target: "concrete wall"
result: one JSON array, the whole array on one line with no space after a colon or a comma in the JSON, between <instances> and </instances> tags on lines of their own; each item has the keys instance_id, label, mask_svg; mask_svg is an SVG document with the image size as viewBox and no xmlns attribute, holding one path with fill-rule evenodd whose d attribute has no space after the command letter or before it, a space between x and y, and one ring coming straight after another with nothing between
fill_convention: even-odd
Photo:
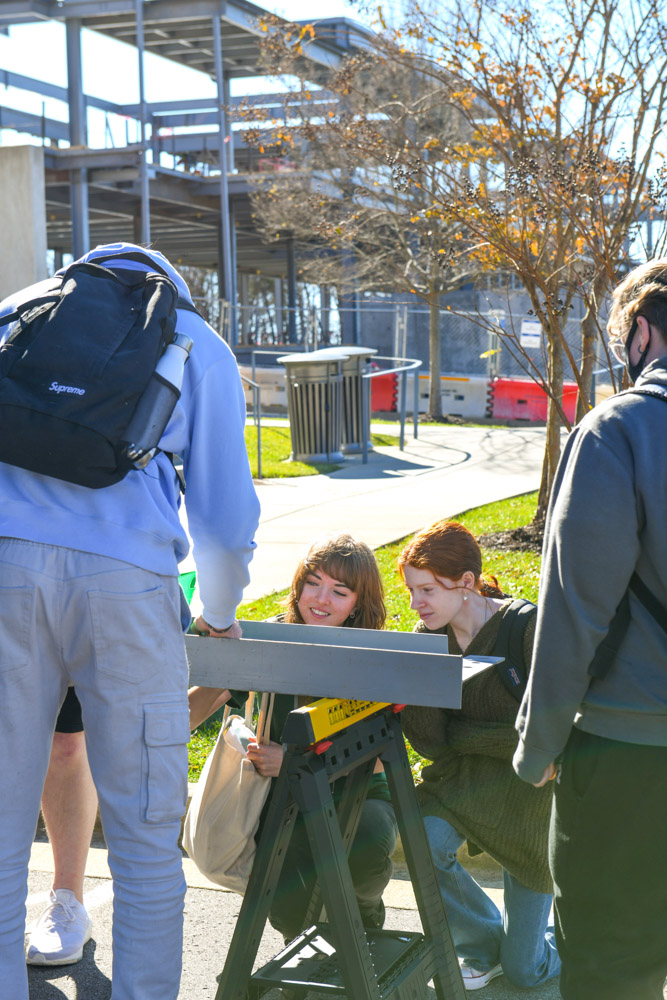
<instances>
[{"instance_id":1,"label":"concrete wall","mask_svg":"<svg viewBox=\"0 0 667 1000\"><path fill-rule=\"evenodd\" d=\"M0 217L3 240L0 255L0 300L15 291L47 277L47 257L44 158L42 147L27 145L0 148Z\"/></svg>"}]
</instances>

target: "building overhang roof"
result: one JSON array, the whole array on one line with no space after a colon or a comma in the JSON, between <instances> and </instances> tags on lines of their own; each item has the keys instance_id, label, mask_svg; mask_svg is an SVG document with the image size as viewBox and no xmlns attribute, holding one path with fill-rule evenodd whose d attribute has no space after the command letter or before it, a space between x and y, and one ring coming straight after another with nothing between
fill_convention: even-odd
<instances>
[{"instance_id":1,"label":"building overhang roof","mask_svg":"<svg viewBox=\"0 0 667 1000\"><path fill-rule=\"evenodd\" d=\"M266 9L244 0L143 0L144 50L215 77L212 19L219 16L225 74L232 78L263 75L259 41L265 34L260 22L268 16ZM80 19L82 26L134 46L136 42L136 5L134 0L0 0L0 26L49 20ZM313 64L313 74L337 68L343 56L350 52L371 47L375 36L371 30L347 18L325 19L317 24L314 39L304 38L304 58Z\"/></svg>"}]
</instances>

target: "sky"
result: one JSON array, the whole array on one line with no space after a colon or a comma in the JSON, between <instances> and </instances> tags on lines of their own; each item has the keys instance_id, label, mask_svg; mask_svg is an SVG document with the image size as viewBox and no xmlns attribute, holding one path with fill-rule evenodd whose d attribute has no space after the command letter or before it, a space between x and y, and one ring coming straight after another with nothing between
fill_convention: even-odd
<instances>
[{"instance_id":1,"label":"sky","mask_svg":"<svg viewBox=\"0 0 667 1000\"><path fill-rule=\"evenodd\" d=\"M61 22L44 22L35 24L10 26L8 36L0 35L0 68L67 87L65 28ZM138 70L136 53L133 48L85 29L82 35L83 81L85 94L123 104L136 103L138 99ZM215 97L215 83L205 75L147 53L145 75L146 100L150 102L162 100ZM63 121L67 121L67 108L62 102L46 99L38 95L5 88L0 103L19 109ZM305 0L284 0L279 3L264 3L264 8L293 20L306 20L312 12L312 3ZM347 0L320 0L319 17L341 16L360 21L365 17ZM281 90L280 82L263 79L232 80L232 95ZM89 122L92 133L89 137L90 145L104 145L104 118L93 113ZM26 143L28 135L0 130L0 144ZM114 121L112 128L116 142L125 139L117 134L122 124ZM138 137L129 134L130 142ZM102 136L95 134L101 128Z\"/></svg>"}]
</instances>

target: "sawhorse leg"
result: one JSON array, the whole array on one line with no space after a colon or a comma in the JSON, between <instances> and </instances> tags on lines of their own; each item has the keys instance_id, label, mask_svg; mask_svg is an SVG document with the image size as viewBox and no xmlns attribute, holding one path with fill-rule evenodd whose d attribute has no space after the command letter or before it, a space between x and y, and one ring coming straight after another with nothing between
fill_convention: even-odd
<instances>
[{"instance_id":1,"label":"sawhorse leg","mask_svg":"<svg viewBox=\"0 0 667 1000\"><path fill-rule=\"evenodd\" d=\"M366 763L359 766L345 778L345 785L337 811L338 821L344 849L348 858L360 820L369 782L375 763L375 759L371 759ZM319 882L317 882L304 919L303 930L320 920L322 908L322 894Z\"/></svg>"},{"instance_id":2,"label":"sawhorse leg","mask_svg":"<svg viewBox=\"0 0 667 1000\"><path fill-rule=\"evenodd\" d=\"M389 749L381 755L385 768L407 864L416 898L425 937L431 941L436 958L437 970L433 976L437 1000L465 1000L465 990L461 977L459 963L451 936L419 807L400 724L394 717L389 724L394 737Z\"/></svg>"},{"instance_id":3,"label":"sawhorse leg","mask_svg":"<svg viewBox=\"0 0 667 1000\"><path fill-rule=\"evenodd\" d=\"M319 885L338 959L338 966L349 1000L380 1000L380 992L376 981L373 963L350 872L345 848L327 774L324 765L314 761L311 769L312 779L304 796L295 795L301 810L318 876ZM367 782L367 772L363 771L352 787L353 793L347 808L349 812L345 826L352 820L355 828L359 818L353 814L355 784L361 789L361 781ZM357 802L359 813L365 797L362 793L361 803Z\"/></svg>"},{"instance_id":4,"label":"sawhorse leg","mask_svg":"<svg viewBox=\"0 0 667 1000\"><path fill-rule=\"evenodd\" d=\"M217 991L215 1000L246 1000L252 969L270 909L272 899L282 867L282 862L290 840L298 810L296 804L291 801L287 774L290 763L290 755L286 753L275 788L271 791L271 800L257 849L250 878L240 911Z\"/></svg>"}]
</instances>

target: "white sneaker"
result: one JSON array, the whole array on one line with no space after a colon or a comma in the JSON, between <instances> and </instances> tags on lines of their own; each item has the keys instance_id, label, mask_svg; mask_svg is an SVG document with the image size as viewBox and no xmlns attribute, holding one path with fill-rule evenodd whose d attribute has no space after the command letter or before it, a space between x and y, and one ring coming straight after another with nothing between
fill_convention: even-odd
<instances>
[{"instance_id":1,"label":"white sneaker","mask_svg":"<svg viewBox=\"0 0 667 1000\"><path fill-rule=\"evenodd\" d=\"M486 972L482 972L462 961L461 964L461 973L465 989L468 990L475 990L480 989L488 985L491 980L503 973L502 966L499 964Z\"/></svg>"},{"instance_id":2,"label":"white sneaker","mask_svg":"<svg viewBox=\"0 0 667 1000\"><path fill-rule=\"evenodd\" d=\"M92 922L85 908L76 898L75 893L67 889L51 890L50 902L33 927L30 935L26 957L27 963L37 965L63 965L76 963L82 959L84 945L90 939L92 931Z\"/></svg>"}]
</instances>

